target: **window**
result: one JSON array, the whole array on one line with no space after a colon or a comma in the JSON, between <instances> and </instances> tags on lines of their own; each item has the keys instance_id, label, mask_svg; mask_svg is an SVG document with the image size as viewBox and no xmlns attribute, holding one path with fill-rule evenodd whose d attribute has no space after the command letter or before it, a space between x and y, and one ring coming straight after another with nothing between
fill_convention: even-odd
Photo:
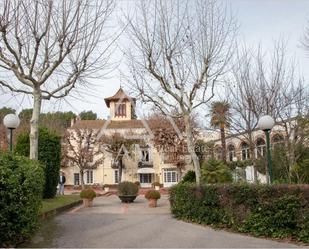
<instances>
[{"instance_id":1,"label":"window","mask_svg":"<svg viewBox=\"0 0 309 249\"><path fill-rule=\"evenodd\" d=\"M145 162L149 162L150 160L149 155L149 151L146 147L146 149L142 149L141 151L142 155L142 161Z\"/></svg>"},{"instance_id":2,"label":"window","mask_svg":"<svg viewBox=\"0 0 309 249\"><path fill-rule=\"evenodd\" d=\"M256 143L256 153L257 157L262 157L266 155L266 147L264 139L260 138L259 138Z\"/></svg>"},{"instance_id":3,"label":"window","mask_svg":"<svg viewBox=\"0 0 309 249\"><path fill-rule=\"evenodd\" d=\"M235 146L231 144L228 146L228 160L232 162L235 156L236 156L235 153Z\"/></svg>"},{"instance_id":4,"label":"window","mask_svg":"<svg viewBox=\"0 0 309 249\"><path fill-rule=\"evenodd\" d=\"M284 143L284 137L283 136L279 134L275 134L272 139L272 143L275 144L279 144Z\"/></svg>"},{"instance_id":5,"label":"window","mask_svg":"<svg viewBox=\"0 0 309 249\"><path fill-rule=\"evenodd\" d=\"M88 184L92 184L93 182L93 171L92 170L88 170L86 173L86 183Z\"/></svg>"},{"instance_id":6,"label":"window","mask_svg":"<svg viewBox=\"0 0 309 249\"><path fill-rule=\"evenodd\" d=\"M116 170L114 172L114 179L115 183L119 183L119 172L120 171Z\"/></svg>"},{"instance_id":7,"label":"window","mask_svg":"<svg viewBox=\"0 0 309 249\"><path fill-rule=\"evenodd\" d=\"M118 117L126 117L126 104L124 103L120 103L122 104L116 104L115 107L115 116Z\"/></svg>"},{"instance_id":8,"label":"window","mask_svg":"<svg viewBox=\"0 0 309 249\"><path fill-rule=\"evenodd\" d=\"M169 183L174 183L178 182L178 176L177 171L173 170L165 169L164 172L164 182Z\"/></svg>"},{"instance_id":9,"label":"window","mask_svg":"<svg viewBox=\"0 0 309 249\"><path fill-rule=\"evenodd\" d=\"M241 147L242 159L243 160L248 160L250 157L250 152L249 147L247 143L242 143Z\"/></svg>"},{"instance_id":10,"label":"window","mask_svg":"<svg viewBox=\"0 0 309 249\"><path fill-rule=\"evenodd\" d=\"M74 185L80 185L80 174L78 173L74 173Z\"/></svg>"},{"instance_id":11,"label":"window","mask_svg":"<svg viewBox=\"0 0 309 249\"><path fill-rule=\"evenodd\" d=\"M149 173L145 174L140 174L140 183L151 183L152 176L150 175L152 174L147 174Z\"/></svg>"}]
</instances>

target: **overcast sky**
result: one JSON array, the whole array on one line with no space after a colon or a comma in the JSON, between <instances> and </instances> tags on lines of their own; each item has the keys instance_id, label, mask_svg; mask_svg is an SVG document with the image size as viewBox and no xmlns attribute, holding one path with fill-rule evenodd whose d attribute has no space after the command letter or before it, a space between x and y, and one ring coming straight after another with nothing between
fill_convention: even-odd
<instances>
[{"instance_id":1,"label":"overcast sky","mask_svg":"<svg viewBox=\"0 0 309 249\"><path fill-rule=\"evenodd\" d=\"M227 0L238 19L240 26L240 39L250 47L255 46L260 42L264 49L271 49L273 41L280 37L284 37L288 43L288 50L290 54L298 62L299 70L304 76L307 82L309 79L309 58L300 46L300 40L302 36L309 17L309 0ZM100 118L106 118L108 114L108 110L105 105L104 98L113 95L118 89L122 80L120 77L120 70L125 71L125 66L122 57L122 53L118 49L113 56L112 61L120 61L120 67L110 74L108 79L100 79L95 83L98 83L93 96L88 96L83 100L76 100L69 97L66 101L48 101L43 102L43 111L71 111L78 113L84 110L91 110L97 113ZM27 96L12 96L9 94L4 96L0 95L0 107L7 106L14 108L18 112L24 108L31 108L31 98ZM118 8L128 3L125 0L118 1Z\"/></svg>"}]
</instances>

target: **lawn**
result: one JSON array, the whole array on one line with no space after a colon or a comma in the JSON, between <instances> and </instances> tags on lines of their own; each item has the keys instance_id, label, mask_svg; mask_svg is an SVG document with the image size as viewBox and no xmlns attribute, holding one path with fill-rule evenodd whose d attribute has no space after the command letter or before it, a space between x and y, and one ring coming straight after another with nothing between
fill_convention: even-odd
<instances>
[{"instance_id":1,"label":"lawn","mask_svg":"<svg viewBox=\"0 0 309 249\"><path fill-rule=\"evenodd\" d=\"M65 206L74 202L81 199L79 195L65 195L63 196L56 196L55 198L49 199L43 199L42 202L42 207L40 211L40 213L44 213L49 211L52 210L56 209L60 207Z\"/></svg>"}]
</instances>

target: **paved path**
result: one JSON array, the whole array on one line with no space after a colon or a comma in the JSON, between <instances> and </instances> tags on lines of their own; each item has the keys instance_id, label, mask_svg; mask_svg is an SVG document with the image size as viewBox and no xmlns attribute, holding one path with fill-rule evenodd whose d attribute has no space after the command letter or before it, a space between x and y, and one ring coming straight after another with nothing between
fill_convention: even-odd
<instances>
[{"instance_id":1,"label":"paved path","mask_svg":"<svg viewBox=\"0 0 309 249\"><path fill-rule=\"evenodd\" d=\"M98 247L118 248L120 247L141 248L174 248L178 247L193 248L215 247L226 248L251 248L255 247L262 248L279 248L296 247L295 245L286 243L280 243L275 241L255 238L238 234L216 230L198 225L183 222L172 218L169 212L169 207L167 197L165 196L159 200L159 206L154 209L148 207L144 197L139 196L134 204L121 204L117 196L111 196L96 198L94 202L94 207L90 208L84 208L62 214L49 220L45 220L41 229L30 244L23 245L23 247Z\"/></svg>"}]
</instances>

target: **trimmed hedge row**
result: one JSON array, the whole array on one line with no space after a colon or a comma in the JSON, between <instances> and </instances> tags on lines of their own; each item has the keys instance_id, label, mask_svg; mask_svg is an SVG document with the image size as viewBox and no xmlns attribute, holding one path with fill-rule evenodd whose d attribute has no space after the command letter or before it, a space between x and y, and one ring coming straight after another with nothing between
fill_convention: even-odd
<instances>
[{"instance_id":1,"label":"trimmed hedge row","mask_svg":"<svg viewBox=\"0 0 309 249\"><path fill-rule=\"evenodd\" d=\"M174 217L184 220L220 227L230 228L235 231L249 233L258 236L263 236L279 238L290 238L309 243L309 186L303 185L259 185L239 184L217 185L205 185L198 187L194 184L186 183L180 183L170 189L170 195L171 211Z\"/></svg>"},{"instance_id":2,"label":"trimmed hedge row","mask_svg":"<svg viewBox=\"0 0 309 249\"><path fill-rule=\"evenodd\" d=\"M33 161L24 157L3 153L0 152L0 247L12 247L30 237L37 227L38 223L38 215L41 204L42 195L44 183L44 171L41 165L37 161Z\"/></svg>"}]
</instances>

